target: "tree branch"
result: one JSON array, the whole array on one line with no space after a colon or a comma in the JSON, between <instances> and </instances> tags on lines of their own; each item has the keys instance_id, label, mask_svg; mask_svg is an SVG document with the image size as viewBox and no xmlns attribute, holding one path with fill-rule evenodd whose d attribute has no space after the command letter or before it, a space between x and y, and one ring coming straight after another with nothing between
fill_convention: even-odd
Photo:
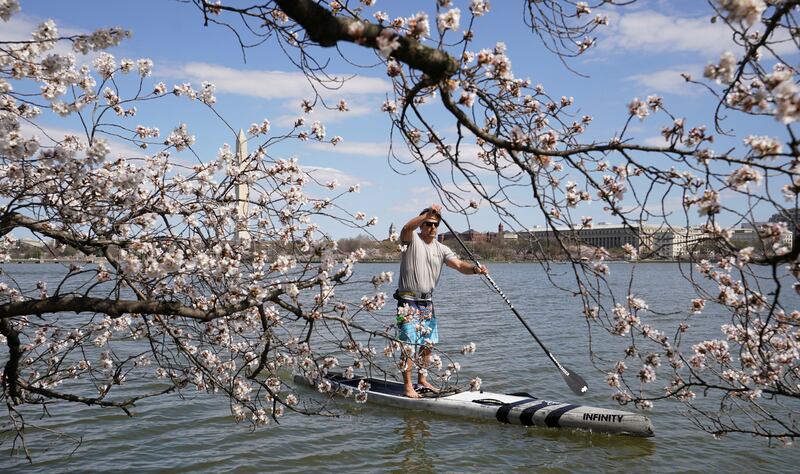
<instances>
[{"instance_id":1,"label":"tree branch","mask_svg":"<svg viewBox=\"0 0 800 474\"><path fill-rule=\"evenodd\" d=\"M64 312L71 312L80 313L84 312L103 313L113 317L118 317L124 314L153 314L179 316L202 321L208 321L248 309L260 303L251 299L245 299L235 304L224 306L210 310L203 310L185 305L177 301L129 300L114 300L75 295L62 295L39 300L29 300L18 302L11 302L0 306L0 320L25 315ZM273 290L265 300L276 301L283 290Z\"/></svg>"},{"instance_id":2,"label":"tree branch","mask_svg":"<svg viewBox=\"0 0 800 474\"><path fill-rule=\"evenodd\" d=\"M350 42L377 49L377 40L387 28L373 23L342 17L335 16L328 10L310 0L276 0L275 2L286 14L303 27L313 41L324 47L333 47L340 41ZM444 51L427 46L412 38L396 34L390 29L400 45L390 56L420 71L437 81L447 78L457 72L460 63ZM363 24L363 33L355 37L350 33L352 24Z\"/></svg>"},{"instance_id":3,"label":"tree branch","mask_svg":"<svg viewBox=\"0 0 800 474\"><path fill-rule=\"evenodd\" d=\"M22 354L20 347L20 341L18 332L13 328L8 320L4 319L0 319L0 334L6 337L9 350L9 358L5 365L2 381L4 389L8 394L10 399L18 404L21 397L18 383L19 375L19 364Z\"/></svg>"}]
</instances>

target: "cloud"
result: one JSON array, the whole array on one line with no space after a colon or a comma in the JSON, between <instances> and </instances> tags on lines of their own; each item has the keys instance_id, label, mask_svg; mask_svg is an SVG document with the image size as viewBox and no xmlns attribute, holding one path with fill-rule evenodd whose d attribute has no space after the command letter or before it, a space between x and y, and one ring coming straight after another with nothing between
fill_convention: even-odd
<instances>
[{"instance_id":1,"label":"cloud","mask_svg":"<svg viewBox=\"0 0 800 474\"><path fill-rule=\"evenodd\" d=\"M310 148L328 153L341 154L345 155L381 158L387 158L390 150L390 142L349 141L345 140L335 146L328 143L314 142L307 144ZM487 165L478 158L478 153L481 149L476 144L468 143L460 143L458 159L460 164L473 173L494 175L494 171L486 169ZM412 154L401 140L395 140L391 150L394 156L405 162L415 161L409 165L421 170L420 162L412 160ZM450 161L438 153L436 156L427 160L428 164L437 172L449 175L452 165ZM460 172L456 171L457 176L461 176ZM433 151L432 146L428 153ZM451 140L446 143L453 143Z\"/></svg>"},{"instance_id":2,"label":"cloud","mask_svg":"<svg viewBox=\"0 0 800 474\"><path fill-rule=\"evenodd\" d=\"M642 93L651 93L655 92L666 93L677 95L688 96L696 95L702 92L696 85L687 83L681 75L688 73L693 79L697 80L702 78L702 66L698 65L687 65L683 66L676 66L666 69L629 76L626 80L634 82L648 89Z\"/></svg>"},{"instance_id":3,"label":"cloud","mask_svg":"<svg viewBox=\"0 0 800 474\"><path fill-rule=\"evenodd\" d=\"M702 55L704 59L717 60L721 53L727 51L741 51L741 47L734 42L732 30L722 21L711 23L709 14L692 17L673 16L652 10L640 10L620 15L610 11L608 15L610 22L598 43L598 50L606 52L614 52L637 51L649 54L662 53L697 53ZM781 55L792 55L798 52L787 29L783 28L774 31L772 50ZM762 49L762 53L766 56L771 54Z\"/></svg>"},{"instance_id":4,"label":"cloud","mask_svg":"<svg viewBox=\"0 0 800 474\"><path fill-rule=\"evenodd\" d=\"M8 22L2 22L2 28L0 28L0 42L30 41L32 37L32 33L46 20L40 18L24 14L18 14L13 16ZM67 55L72 54L76 56L77 64L90 63L99 55L99 52L92 51L84 55L73 51L71 42L66 41L59 41L53 48L45 53L45 55L52 54ZM73 36L90 33L91 31L77 29L64 26L56 22L58 34L63 37L69 36Z\"/></svg>"},{"instance_id":5,"label":"cloud","mask_svg":"<svg viewBox=\"0 0 800 474\"><path fill-rule=\"evenodd\" d=\"M344 141L334 146L328 143L318 142L311 142L307 146L313 149L321 151L327 154L340 154L358 157L360 156L372 158L387 158L390 150L390 142L347 141L345 137ZM487 165L478 158L480 147L472 143L461 143L459 147L459 164L471 172L481 175L495 175L494 171L487 169ZM411 152L406 147L405 143L396 139L391 150L395 157L407 163L415 169L422 169L421 164L412 158ZM452 169L452 163L444 156L439 154L427 160L429 166L442 176L449 175ZM460 171L454 171L459 178L463 177ZM432 146L428 152L433 151Z\"/></svg>"},{"instance_id":6,"label":"cloud","mask_svg":"<svg viewBox=\"0 0 800 474\"><path fill-rule=\"evenodd\" d=\"M235 94L266 99L286 99L313 98L314 91L305 75L299 72L236 69L218 65L198 62L191 62L177 68L160 70L160 73L179 80L189 80L195 82L208 81L215 84L218 92ZM384 79L359 76L348 78L339 89L329 90L317 86L317 90L325 97L341 97L376 94L384 94L391 90L391 84Z\"/></svg>"},{"instance_id":7,"label":"cloud","mask_svg":"<svg viewBox=\"0 0 800 474\"><path fill-rule=\"evenodd\" d=\"M42 124L33 125L30 122L20 121L20 130L24 136L37 136L41 144L45 146L51 146L55 145L57 141L61 141L67 135L74 135L86 141L86 132L81 130L42 125ZM116 157L120 156L128 158L145 156L149 152L129 143L121 141L111 136L99 135L108 140L108 144L111 149L110 157Z\"/></svg>"},{"instance_id":8,"label":"cloud","mask_svg":"<svg viewBox=\"0 0 800 474\"><path fill-rule=\"evenodd\" d=\"M304 166L300 168L320 183L324 184L336 180L342 188L357 184L363 187L368 187L374 185L369 181L349 174L341 170L327 167L308 166Z\"/></svg>"},{"instance_id":9,"label":"cloud","mask_svg":"<svg viewBox=\"0 0 800 474\"><path fill-rule=\"evenodd\" d=\"M708 56L718 56L722 51L738 49L732 40L730 29L721 22L711 24L708 16L693 18L685 18L670 16L651 10L644 10L617 16L609 15L611 21L604 36L599 43L598 49L606 51L641 51L650 53L677 52L687 52L702 53Z\"/></svg>"},{"instance_id":10,"label":"cloud","mask_svg":"<svg viewBox=\"0 0 800 474\"><path fill-rule=\"evenodd\" d=\"M337 110L326 109L320 105L316 106L313 111L307 114L303 113L300 109L300 99L285 102L282 108L295 111L295 115L289 114L280 115L272 121L277 125L282 126L292 126L298 117L303 116L307 122L317 120L323 123L339 121L372 114L380 114L380 108L381 100L352 102L348 100L348 110L344 112Z\"/></svg>"},{"instance_id":11,"label":"cloud","mask_svg":"<svg viewBox=\"0 0 800 474\"><path fill-rule=\"evenodd\" d=\"M660 135L656 136L651 136L644 139L643 143L648 146L659 147L665 147L669 145L669 144L663 136Z\"/></svg>"},{"instance_id":12,"label":"cloud","mask_svg":"<svg viewBox=\"0 0 800 474\"><path fill-rule=\"evenodd\" d=\"M311 148L329 153L342 154L354 156L377 157L384 158L388 156L389 150L389 142L383 142L347 141L346 140L334 146L327 143L313 142L308 145ZM400 155L404 159L409 157L409 152L402 143L394 147L394 153Z\"/></svg>"},{"instance_id":13,"label":"cloud","mask_svg":"<svg viewBox=\"0 0 800 474\"><path fill-rule=\"evenodd\" d=\"M17 15L12 17L9 21L3 23L3 27L0 31L0 41L6 42L11 41L29 40L31 38L31 34L36 28L40 22L35 21L31 18L21 15Z\"/></svg>"}]
</instances>

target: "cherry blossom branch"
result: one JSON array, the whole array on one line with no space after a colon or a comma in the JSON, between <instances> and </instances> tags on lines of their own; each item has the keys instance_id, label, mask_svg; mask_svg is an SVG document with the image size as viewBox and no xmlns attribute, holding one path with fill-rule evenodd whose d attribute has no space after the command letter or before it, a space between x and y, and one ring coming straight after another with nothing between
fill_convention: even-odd
<instances>
[{"instance_id":1,"label":"cherry blossom branch","mask_svg":"<svg viewBox=\"0 0 800 474\"><path fill-rule=\"evenodd\" d=\"M452 113L458 120L463 125L478 137L500 148L529 153L535 155L559 157L564 157L594 152L623 151L627 150L657 153L668 153L682 155L694 155L696 151L684 149L677 149L673 147L660 147L643 145L619 143L596 144L570 147L563 150L545 149L533 147L507 140L488 133L473 122L469 118L457 105L448 91L444 87L439 88L442 102L446 109Z\"/></svg>"},{"instance_id":2,"label":"cherry blossom branch","mask_svg":"<svg viewBox=\"0 0 800 474\"><path fill-rule=\"evenodd\" d=\"M276 4L290 17L303 27L312 39L324 47L335 46L340 40L364 45L378 50L378 41L387 29L373 23L333 16L331 12L311 0L276 0ZM391 52L391 56L415 69L422 71L433 79L440 80L454 74L458 67L458 62L443 51L423 45L415 39L391 33L391 37L397 40L399 46Z\"/></svg>"},{"instance_id":3,"label":"cherry blossom branch","mask_svg":"<svg viewBox=\"0 0 800 474\"><path fill-rule=\"evenodd\" d=\"M4 390L8 395L11 400L18 404L21 399L19 373L19 363L23 355L20 345L19 334L6 319L0 319L0 333L7 339L6 344L9 350L8 359L4 368L2 380Z\"/></svg>"},{"instance_id":4,"label":"cherry blossom branch","mask_svg":"<svg viewBox=\"0 0 800 474\"><path fill-rule=\"evenodd\" d=\"M17 302L12 302L0 305L0 318L5 319L23 315L55 313L68 311L77 313L90 312L107 314L112 317L119 317L125 314L153 314L184 317L200 321L208 321L245 310L258 303L253 300L245 299L238 303L210 310L203 310L184 305L179 302L159 301L114 300L86 296L68 295L50 297L42 300L29 300ZM275 290L267 296L266 300L277 299L278 295L283 294L283 290Z\"/></svg>"},{"instance_id":5,"label":"cherry blossom branch","mask_svg":"<svg viewBox=\"0 0 800 474\"><path fill-rule=\"evenodd\" d=\"M133 414L130 410L135 404L139 400L161 396L175 391L177 387L173 385L159 391L128 398L121 401L111 401L105 400L101 397L87 397L55 391L29 384L21 380L19 382L20 387L29 392L44 396L44 397L89 405L118 408L124 411L127 416L131 417Z\"/></svg>"}]
</instances>

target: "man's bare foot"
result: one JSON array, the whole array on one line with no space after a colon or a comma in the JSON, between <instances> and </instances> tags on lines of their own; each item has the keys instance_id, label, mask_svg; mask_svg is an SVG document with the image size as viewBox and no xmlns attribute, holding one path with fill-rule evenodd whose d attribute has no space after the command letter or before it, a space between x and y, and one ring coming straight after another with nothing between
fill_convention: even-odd
<instances>
[{"instance_id":1,"label":"man's bare foot","mask_svg":"<svg viewBox=\"0 0 800 474\"><path fill-rule=\"evenodd\" d=\"M439 393L439 389L426 380L422 380L418 382L417 386L419 387L423 387L429 390L434 393Z\"/></svg>"},{"instance_id":2,"label":"man's bare foot","mask_svg":"<svg viewBox=\"0 0 800 474\"><path fill-rule=\"evenodd\" d=\"M411 388L406 388L404 392L404 396L408 398L422 398L420 394L415 391L413 387Z\"/></svg>"}]
</instances>

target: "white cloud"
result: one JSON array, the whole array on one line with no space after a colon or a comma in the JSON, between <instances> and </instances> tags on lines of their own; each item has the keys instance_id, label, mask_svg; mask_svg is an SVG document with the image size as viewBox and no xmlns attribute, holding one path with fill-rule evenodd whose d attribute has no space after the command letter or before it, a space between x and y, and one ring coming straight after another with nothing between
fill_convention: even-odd
<instances>
[{"instance_id":1,"label":"white cloud","mask_svg":"<svg viewBox=\"0 0 800 474\"><path fill-rule=\"evenodd\" d=\"M345 137L345 140L335 146L327 143L315 142L310 143L308 146L314 149L330 153L370 157L379 157L384 158L388 156L389 150L389 142L375 142L347 141ZM409 157L408 151L402 143L398 146L394 146L394 152L405 159Z\"/></svg>"},{"instance_id":2,"label":"white cloud","mask_svg":"<svg viewBox=\"0 0 800 474\"><path fill-rule=\"evenodd\" d=\"M73 135L86 140L86 133L80 130L42 125L35 126L28 122L20 121L20 131L26 136L35 136L39 138L39 142L44 146L51 146L55 145L57 141L62 141L66 135ZM108 139L108 144L111 149L110 157L124 157L128 158L145 156L149 152L127 142L123 142L110 136L103 136Z\"/></svg>"},{"instance_id":3,"label":"white cloud","mask_svg":"<svg viewBox=\"0 0 800 474\"><path fill-rule=\"evenodd\" d=\"M14 15L9 21L2 23L2 28L0 28L0 42L5 42L26 41L31 40L32 34L45 20L41 18L34 17L23 14ZM60 41L50 50L45 54L74 55L78 64L86 63L90 64L100 53L92 51L85 55L73 51L71 42L65 41ZM59 36L73 36L90 33L90 31L82 30L64 26L56 22L56 26Z\"/></svg>"},{"instance_id":4,"label":"white cloud","mask_svg":"<svg viewBox=\"0 0 800 474\"><path fill-rule=\"evenodd\" d=\"M208 81L215 84L218 92L237 94L265 99L312 98L314 93L306 75L298 72L236 69L208 63L192 62L175 69L165 69L158 72L179 80L187 80L195 82ZM326 97L344 97L356 95L384 94L391 90L391 84L384 79L356 76L345 81L339 89L329 90L317 86L317 90Z\"/></svg>"},{"instance_id":5,"label":"white cloud","mask_svg":"<svg viewBox=\"0 0 800 474\"><path fill-rule=\"evenodd\" d=\"M9 42L24 40L30 40L34 31L45 21L45 19L23 14L16 14L8 21L2 23L3 27L0 31L0 41ZM89 33L89 31L66 27L56 21L57 30L60 36L72 36ZM69 45L71 44L65 41L60 44ZM71 45L67 49L71 50Z\"/></svg>"},{"instance_id":6,"label":"white cloud","mask_svg":"<svg viewBox=\"0 0 800 474\"><path fill-rule=\"evenodd\" d=\"M3 23L3 27L0 31L0 41L6 42L11 41L29 40L31 37L31 33L37 26L41 22L37 22L32 19L19 15L17 15L12 17L9 21Z\"/></svg>"},{"instance_id":7,"label":"white cloud","mask_svg":"<svg viewBox=\"0 0 800 474\"><path fill-rule=\"evenodd\" d=\"M696 65L687 65L683 66L676 66L666 69L629 76L626 80L635 82L648 89L641 92L646 94L658 92L686 96L699 94L703 91L694 84L687 83L681 74L687 73L695 80L702 80L702 66Z\"/></svg>"},{"instance_id":8,"label":"white cloud","mask_svg":"<svg viewBox=\"0 0 800 474\"><path fill-rule=\"evenodd\" d=\"M651 136L644 139L643 143L648 146L661 147L665 147L669 145L669 144L663 136L660 135L656 136Z\"/></svg>"},{"instance_id":9,"label":"white cloud","mask_svg":"<svg viewBox=\"0 0 800 474\"><path fill-rule=\"evenodd\" d=\"M321 151L327 154L332 153L353 156L359 156L381 158L386 159L390 150L390 142L349 141L345 140L335 146L328 143L312 142L308 144L310 148ZM460 143L458 158L460 165L472 172L482 175L486 174L493 175L494 171L486 169L487 165L478 158L479 147L473 143ZM405 162L414 162L409 165L415 169L422 169L422 165L417 161L413 161L411 153L402 140L395 140L392 150L394 156ZM441 155L437 155L427 160L429 166L443 176L451 173L452 165L448 159ZM457 177L463 177L460 171L455 171Z\"/></svg>"},{"instance_id":10,"label":"white cloud","mask_svg":"<svg viewBox=\"0 0 800 474\"><path fill-rule=\"evenodd\" d=\"M693 52L715 57L724 51L737 49L731 38L731 30L721 22L711 24L708 16L693 18L685 18L670 16L651 10L645 10L617 16L609 15L611 20L603 38L599 41L598 50L628 51L637 50L652 53L675 52Z\"/></svg>"},{"instance_id":11,"label":"white cloud","mask_svg":"<svg viewBox=\"0 0 800 474\"><path fill-rule=\"evenodd\" d=\"M307 144L310 148L328 153L379 158L387 158L391 147L389 142L378 142L348 141L345 137L344 141L334 146L328 143L314 142ZM486 170L487 166L478 157L479 148L476 144L462 143L459 147L458 159L460 164L473 173L484 174L495 174L490 170ZM449 160L440 154L428 160L428 164L435 170L440 173L449 175L452 166ZM406 162L412 161L411 153L401 140L395 140L392 150L394 156ZM415 161L411 166L417 169L421 169L420 163ZM461 177L461 173L456 170L456 175Z\"/></svg>"},{"instance_id":12,"label":"white cloud","mask_svg":"<svg viewBox=\"0 0 800 474\"><path fill-rule=\"evenodd\" d=\"M338 182L341 187L348 187L357 184L363 187L368 187L373 185L370 181L351 175L341 170L327 167L308 166L304 166L300 168L314 179L323 184L334 180Z\"/></svg>"},{"instance_id":13,"label":"white cloud","mask_svg":"<svg viewBox=\"0 0 800 474\"><path fill-rule=\"evenodd\" d=\"M300 99L284 103L284 108L290 110L294 110L296 114L287 114L281 115L273 120L276 125L288 127L292 125L298 117L303 116L307 122L317 120L323 123L339 121L362 116L381 113L380 106L382 99L376 100L372 103L366 101L355 103L348 102L348 110L344 112L337 110L333 110L327 109L318 105L312 112L305 114L300 110Z\"/></svg>"},{"instance_id":14,"label":"white cloud","mask_svg":"<svg viewBox=\"0 0 800 474\"><path fill-rule=\"evenodd\" d=\"M711 24L711 13L693 17L672 16L653 10L641 10L620 15L610 11L608 15L610 21L609 26L605 28L598 43L598 49L605 52L616 51L639 51L651 54L656 53L698 53L708 60L717 60L721 53L727 51L739 52L742 48L733 42L732 31L722 20ZM778 43L772 45L772 49L779 54L784 55L797 54L797 49L786 29L778 29L772 39ZM763 56L768 57L769 53L762 50Z\"/></svg>"},{"instance_id":15,"label":"white cloud","mask_svg":"<svg viewBox=\"0 0 800 474\"><path fill-rule=\"evenodd\" d=\"M65 135L85 136L85 132L81 132L65 128L46 126L39 124L35 125L26 121L20 121L20 130L24 136L29 137L35 136L38 137L40 143L46 146L54 145L56 141L62 140Z\"/></svg>"}]
</instances>

